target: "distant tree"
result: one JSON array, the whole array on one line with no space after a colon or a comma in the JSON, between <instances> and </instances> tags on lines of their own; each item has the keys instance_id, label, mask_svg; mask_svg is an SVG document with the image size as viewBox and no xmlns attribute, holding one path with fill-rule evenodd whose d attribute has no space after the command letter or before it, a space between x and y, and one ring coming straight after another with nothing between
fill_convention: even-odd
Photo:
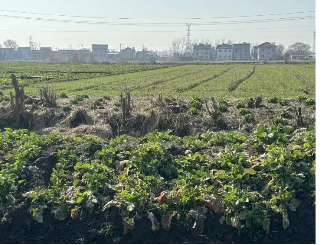
<instances>
[{"instance_id":1,"label":"distant tree","mask_svg":"<svg viewBox=\"0 0 335 245\"><path fill-rule=\"evenodd\" d=\"M227 44L231 45L235 42L233 40L229 39L227 40Z\"/></svg>"},{"instance_id":2,"label":"distant tree","mask_svg":"<svg viewBox=\"0 0 335 245\"><path fill-rule=\"evenodd\" d=\"M18 47L18 45L15 40L9 39L7 39L7 40L3 42L3 44L4 46L13 50L16 50Z\"/></svg>"},{"instance_id":3,"label":"distant tree","mask_svg":"<svg viewBox=\"0 0 335 245\"><path fill-rule=\"evenodd\" d=\"M285 58L285 57L284 53L285 49L284 45L280 44L278 44L276 50L277 58L281 60Z\"/></svg>"},{"instance_id":4,"label":"distant tree","mask_svg":"<svg viewBox=\"0 0 335 245\"><path fill-rule=\"evenodd\" d=\"M11 49L7 52L8 58L10 58L12 54L18 47L18 45L15 40L9 39L7 39L7 40L3 42L3 44L5 47Z\"/></svg>"},{"instance_id":5,"label":"distant tree","mask_svg":"<svg viewBox=\"0 0 335 245\"><path fill-rule=\"evenodd\" d=\"M289 46L288 48L288 52L292 55L308 55L308 52L309 54L311 48L310 45L300 42L297 42L294 44Z\"/></svg>"},{"instance_id":6,"label":"distant tree","mask_svg":"<svg viewBox=\"0 0 335 245\"><path fill-rule=\"evenodd\" d=\"M41 45L39 43L33 42L31 46L31 49L34 50L39 50Z\"/></svg>"},{"instance_id":7,"label":"distant tree","mask_svg":"<svg viewBox=\"0 0 335 245\"><path fill-rule=\"evenodd\" d=\"M173 41L171 46L170 49L171 52L174 57L179 57L183 56L186 51L186 38L178 38L180 39L176 39Z\"/></svg>"}]
</instances>

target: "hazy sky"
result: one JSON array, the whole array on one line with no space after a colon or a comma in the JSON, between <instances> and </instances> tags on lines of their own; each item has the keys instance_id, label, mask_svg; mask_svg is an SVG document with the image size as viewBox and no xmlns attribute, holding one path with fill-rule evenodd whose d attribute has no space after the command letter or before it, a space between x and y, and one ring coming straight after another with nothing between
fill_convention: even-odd
<instances>
[{"instance_id":1,"label":"hazy sky","mask_svg":"<svg viewBox=\"0 0 335 245\"><path fill-rule=\"evenodd\" d=\"M315 0L185 0L70 0L0 0L0 43L9 38L16 40L19 46L28 46L30 35L34 42L39 42L43 46L50 46L56 48L65 48L82 46L90 49L92 43L108 44L110 49L118 49L121 42L123 48L129 46L140 50L143 44L154 50L167 50L174 39L185 37L187 28L185 23L192 23L191 30L191 40L211 39L213 41L223 38L230 39L236 42L242 42L259 43L267 41L289 45L299 41L307 43L313 47L313 32L315 28L315 11ZM64 20L75 21L80 23L62 22ZM22 17L31 17L31 19L26 19Z\"/></svg>"}]
</instances>

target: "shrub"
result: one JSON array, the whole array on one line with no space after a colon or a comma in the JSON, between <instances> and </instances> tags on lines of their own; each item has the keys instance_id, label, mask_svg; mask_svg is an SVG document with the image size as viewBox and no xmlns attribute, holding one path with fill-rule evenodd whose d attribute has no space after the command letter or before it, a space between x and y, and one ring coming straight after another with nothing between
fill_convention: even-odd
<instances>
[{"instance_id":1,"label":"shrub","mask_svg":"<svg viewBox=\"0 0 335 245\"><path fill-rule=\"evenodd\" d=\"M308 99L303 103L307 106L315 106L316 102L315 103L315 99Z\"/></svg>"},{"instance_id":2,"label":"shrub","mask_svg":"<svg viewBox=\"0 0 335 245\"><path fill-rule=\"evenodd\" d=\"M280 98L274 97L270 99L269 98L269 103L277 104L278 103L282 100L278 99Z\"/></svg>"},{"instance_id":3,"label":"shrub","mask_svg":"<svg viewBox=\"0 0 335 245\"><path fill-rule=\"evenodd\" d=\"M73 109L69 106L63 106L62 109L65 113L68 113Z\"/></svg>"},{"instance_id":4,"label":"shrub","mask_svg":"<svg viewBox=\"0 0 335 245\"><path fill-rule=\"evenodd\" d=\"M111 100L111 97L109 96L103 96L103 99L107 100Z\"/></svg>"},{"instance_id":5,"label":"shrub","mask_svg":"<svg viewBox=\"0 0 335 245\"><path fill-rule=\"evenodd\" d=\"M239 111L240 115L244 115L251 114L250 109L246 108L240 108Z\"/></svg>"},{"instance_id":6,"label":"shrub","mask_svg":"<svg viewBox=\"0 0 335 245\"><path fill-rule=\"evenodd\" d=\"M222 99L221 98L218 102L219 106L218 104L218 110L223 113L228 111L228 102L226 100Z\"/></svg>"}]
</instances>

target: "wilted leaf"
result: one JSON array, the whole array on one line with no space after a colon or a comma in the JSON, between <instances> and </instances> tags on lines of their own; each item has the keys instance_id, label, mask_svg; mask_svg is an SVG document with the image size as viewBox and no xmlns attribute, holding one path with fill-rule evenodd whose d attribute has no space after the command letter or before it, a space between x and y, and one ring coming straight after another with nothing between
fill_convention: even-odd
<instances>
[{"instance_id":1,"label":"wilted leaf","mask_svg":"<svg viewBox=\"0 0 335 245\"><path fill-rule=\"evenodd\" d=\"M102 209L102 211L104 211L109 208L113 206L118 207L119 207L119 203L117 201L113 200L112 200L108 202L107 202Z\"/></svg>"},{"instance_id":2,"label":"wilted leaf","mask_svg":"<svg viewBox=\"0 0 335 245\"><path fill-rule=\"evenodd\" d=\"M131 212L132 211L134 210L135 206L132 202L131 205L130 203L127 207L127 210Z\"/></svg>"},{"instance_id":3,"label":"wilted leaf","mask_svg":"<svg viewBox=\"0 0 335 245\"><path fill-rule=\"evenodd\" d=\"M74 219L78 219L79 215L79 210L75 208L71 209L71 218Z\"/></svg>"},{"instance_id":4,"label":"wilted leaf","mask_svg":"<svg viewBox=\"0 0 335 245\"><path fill-rule=\"evenodd\" d=\"M7 193L6 198L10 204L15 204L15 199L12 194L8 194Z\"/></svg>"},{"instance_id":5,"label":"wilted leaf","mask_svg":"<svg viewBox=\"0 0 335 245\"><path fill-rule=\"evenodd\" d=\"M151 221L152 225L152 229L153 231L158 230L159 230L159 223L156 218L152 212L148 212L148 217Z\"/></svg>"},{"instance_id":6,"label":"wilted leaf","mask_svg":"<svg viewBox=\"0 0 335 245\"><path fill-rule=\"evenodd\" d=\"M156 199L159 201L165 201L167 197L167 196L171 193L167 191L162 191L164 192L161 192L160 196Z\"/></svg>"},{"instance_id":7,"label":"wilted leaf","mask_svg":"<svg viewBox=\"0 0 335 245\"><path fill-rule=\"evenodd\" d=\"M57 208L53 210L54 215L55 213L55 218L58 220L62 221L66 219L68 215L68 209L66 205L64 204L62 204L57 207Z\"/></svg>"}]
</instances>

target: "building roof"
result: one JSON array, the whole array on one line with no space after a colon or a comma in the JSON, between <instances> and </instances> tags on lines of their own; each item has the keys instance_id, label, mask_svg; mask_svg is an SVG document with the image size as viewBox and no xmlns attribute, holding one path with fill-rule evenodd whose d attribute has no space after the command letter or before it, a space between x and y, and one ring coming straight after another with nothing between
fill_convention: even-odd
<instances>
[{"instance_id":1,"label":"building roof","mask_svg":"<svg viewBox=\"0 0 335 245\"><path fill-rule=\"evenodd\" d=\"M95 48L100 49L108 49L108 44L92 44L92 49L97 49Z\"/></svg>"},{"instance_id":2,"label":"building roof","mask_svg":"<svg viewBox=\"0 0 335 245\"><path fill-rule=\"evenodd\" d=\"M260 48L265 46L276 47L276 45L272 43L268 42L265 42L261 44L257 47L261 47Z\"/></svg>"},{"instance_id":3,"label":"building roof","mask_svg":"<svg viewBox=\"0 0 335 245\"><path fill-rule=\"evenodd\" d=\"M223 45L217 45L216 49L233 49L233 45L225 44L221 44Z\"/></svg>"},{"instance_id":4,"label":"building roof","mask_svg":"<svg viewBox=\"0 0 335 245\"><path fill-rule=\"evenodd\" d=\"M250 43L249 43L243 42L245 43L237 44L233 44L233 48L235 49L236 48L247 48L245 49L249 48L250 50Z\"/></svg>"},{"instance_id":5,"label":"building roof","mask_svg":"<svg viewBox=\"0 0 335 245\"><path fill-rule=\"evenodd\" d=\"M31 50L31 47L18 47L18 50Z\"/></svg>"},{"instance_id":6,"label":"building roof","mask_svg":"<svg viewBox=\"0 0 335 245\"><path fill-rule=\"evenodd\" d=\"M196 46L194 46L194 49L211 49L211 45L200 44Z\"/></svg>"}]
</instances>

